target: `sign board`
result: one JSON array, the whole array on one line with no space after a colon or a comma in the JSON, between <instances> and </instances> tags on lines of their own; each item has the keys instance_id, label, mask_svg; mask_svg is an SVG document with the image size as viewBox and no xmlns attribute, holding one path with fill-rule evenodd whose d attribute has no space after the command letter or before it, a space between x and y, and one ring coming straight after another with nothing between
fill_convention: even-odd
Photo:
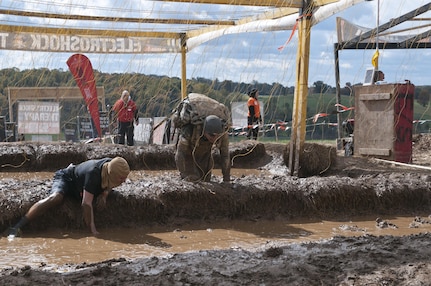
<instances>
[{"instance_id":1,"label":"sign board","mask_svg":"<svg viewBox=\"0 0 431 286\"><path fill-rule=\"evenodd\" d=\"M95 129L94 124L90 116L77 116L77 129L79 139L83 140L86 139L91 139L97 137L97 133ZM110 135L110 125L109 112L105 111L99 111L100 125L102 133L102 135ZM71 130L69 130L70 134Z\"/></svg>"},{"instance_id":2,"label":"sign board","mask_svg":"<svg viewBox=\"0 0 431 286\"><path fill-rule=\"evenodd\" d=\"M17 141L16 138L16 126L15 122L6 122L6 124L5 133L6 137L5 141L8 142L13 142Z\"/></svg>"},{"instance_id":3,"label":"sign board","mask_svg":"<svg viewBox=\"0 0 431 286\"><path fill-rule=\"evenodd\" d=\"M78 131L79 139L89 139L94 138L93 133L93 126L92 121L90 117L82 117L78 116L77 118L78 126Z\"/></svg>"},{"instance_id":4,"label":"sign board","mask_svg":"<svg viewBox=\"0 0 431 286\"><path fill-rule=\"evenodd\" d=\"M69 141L73 142L77 142L78 140L77 131L77 127L76 123L70 122L68 122L64 124L64 131L65 139L68 143Z\"/></svg>"},{"instance_id":5,"label":"sign board","mask_svg":"<svg viewBox=\"0 0 431 286\"><path fill-rule=\"evenodd\" d=\"M30 136L30 141L39 142L49 142L53 141L53 136L51 135L38 134L34 134Z\"/></svg>"},{"instance_id":6,"label":"sign board","mask_svg":"<svg viewBox=\"0 0 431 286\"><path fill-rule=\"evenodd\" d=\"M150 118L139 118L138 123L139 121L139 124L135 126L134 133L134 140L139 144L149 144L150 142L151 134L153 125L152 123L152 119Z\"/></svg>"},{"instance_id":7,"label":"sign board","mask_svg":"<svg viewBox=\"0 0 431 286\"><path fill-rule=\"evenodd\" d=\"M110 135L110 123L109 112L107 111L99 111L100 124L102 135Z\"/></svg>"},{"instance_id":8,"label":"sign board","mask_svg":"<svg viewBox=\"0 0 431 286\"><path fill-rule=\"evenodd\" d=\"M170 129L168 129L166 117L154 117L154 126L158 126L154 131L153 129L152 139L152 143L155 144L166 144L169 140L169 135L167 131L169 130L170 132Z\"/></svg>"},{"instance_id":9,"label":"sign board","mask_svg":"<svg viewBox=\"0 0 431 286\"><path fill-rule=\"evenodd\" d=\"M18 104L18 133L23 134L60 134L60 110L58 102L27 101L20 101Z\"/></svg>"},{"instance_id":10,"label":"sign board","mask_svg":"<svg viewBox=\"0 0 431 286\"><path fill-rule=\"evenodd\" d=\"M248 112L247 102L232 102L231 106L232 122L232 126L235 128L240 127L242 128L246 128L248 124L247 122ZM264 111L264 104L263 102L259 101L260 107L260 114L262 115L262 119L263 119Z\"/></svg>"}]
</instances>

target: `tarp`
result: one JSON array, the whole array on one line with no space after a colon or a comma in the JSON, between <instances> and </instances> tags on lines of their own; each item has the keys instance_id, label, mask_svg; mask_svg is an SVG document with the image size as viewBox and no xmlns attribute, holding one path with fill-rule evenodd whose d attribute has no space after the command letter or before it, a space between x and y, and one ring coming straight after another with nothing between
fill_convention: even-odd
<instances>
[{"instance_id":1,"label":"tarp","mask_svg":"<svg viewBox=\"0 0 431 286\"><path fill-rule=\"evenodd\" d=\"M92 65L89 59L85 55L81 54L74 54L67 60L67 64L82 94L87 105L88 110L90 114L99 137L102 137L101 127L100 126L100 119L97 92Z\"/></svg>"},{"instance_id":2,"label":"tarp","mask_svg":"<svg viewBox=\"0 0 431 286\"><path fill-rule=\"evenodd\" d=\"M337 17L336 22L337 20L337 33L338 43L347 42L373 29L374 28L369 28L354 24L343 18ZM401 35L391 34L387 32L384 34L380 34L378 38L380 43L385 43L389 42L400 43L404 42L413 37L410 35ZM376 34L371 37L365 38L360 42L369 43L374 43L376 40ZM431 37L419 41L422 42L430 42Z\"/></svg>"}]
</instances>

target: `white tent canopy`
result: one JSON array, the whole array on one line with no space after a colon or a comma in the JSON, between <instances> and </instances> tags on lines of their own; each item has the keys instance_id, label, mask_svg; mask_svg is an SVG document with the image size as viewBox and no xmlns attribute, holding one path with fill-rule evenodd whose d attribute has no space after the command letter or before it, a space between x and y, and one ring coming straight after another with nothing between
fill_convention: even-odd
<instances>
[{"instance_id":1,"label":"white tent canopy","mask_svg":"<svg viewBox=\"0 0 431 286\"><path fill-rule=\"evenodd\" d=\"M142 1L142 8L126 9L90 9L78 6L53 7L62 12L54 13L43 10L27 10L19 8L0 9L1 22L0 29L0 49L54 52L104 53L116 54L135 53L177 53L185 50L188 51L206 42L227 34L289 30L294 29L303 1L284 0L235 1L211 0L188 1L182 0ZM314 11L312 17L313 25L347 8L366 0L313 0ZM123 17L126 12L134 17Z\"/></svg>"}]
</instances>

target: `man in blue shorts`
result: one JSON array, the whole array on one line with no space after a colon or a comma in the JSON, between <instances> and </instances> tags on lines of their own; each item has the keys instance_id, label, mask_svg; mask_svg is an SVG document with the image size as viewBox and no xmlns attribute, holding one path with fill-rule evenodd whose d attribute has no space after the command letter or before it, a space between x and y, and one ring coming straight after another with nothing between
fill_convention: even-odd
<instances>
[{"instance_id":1,"label":"man in blue shorts","mask_svg":"<svg viewBox=\"0 0 431 286\"><path fill-rule=\"evenodd\" d=\"M71 164L66 168L56 171L54 177L51 191L49 196L35 203L14 227L9 230L9 239L19 235L22 227L52 207L60 205L66 196L74 197L80 200L82 208L84 221L94 236L98 234L94 222L93 199L97 198L97 207L104 208L106 205L106 198L112 189L122 184L127 178L130 171L129 165L125 159L121 157L115 157L114 159L106 158L95 160L89 160L77 165Z\"/></svg>"}]
</instances>

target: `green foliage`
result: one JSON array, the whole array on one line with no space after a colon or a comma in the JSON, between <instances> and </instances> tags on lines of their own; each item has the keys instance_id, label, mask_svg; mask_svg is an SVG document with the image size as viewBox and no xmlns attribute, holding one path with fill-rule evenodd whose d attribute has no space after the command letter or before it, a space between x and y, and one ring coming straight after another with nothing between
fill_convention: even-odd
<instances>
[{"instance_id":1,"label":"green foliage","mask_svg":"<svg viewBox=\"0 0 431 286\"><path fill-rule=\"evenodd\" d=\"M416 96L418 103L425 107L429 104L430 100L430 90L424 88L417 92L417 98Z\"/></svg>"},{"instance_id":2,"label":"green foliage","mask_svg":"<svg viewBox=\"0 0 431 286\"><path fill-rule=\"evenodd\" d=\"M124 89L129 90L139 109L139 117L157 117L168 116L179 102L181 97L181 78L131 73L116 73L112 74L102 73L96 70L95 72L96 86L104 86L106 104L112 106ZM267 123L279 121L292 121L294 87L286 87L278 83L269 84L254 82L252 84L238 83L227 80L223 81L200 78L187 79L187 87L188 93L192 92L203 93L230 107L231 103L237 101L244 101L248 99L247 92L252 88L257 88L260 92L260 99L265 105L264 121ZM69 70L49 70L45 68L25 70L21 71L15 68L0 70L0 116L8 116L8 104L6 87L36 87L77 86ZM318 113L327 113L332 114L325 118L326 122L336 122L336 115L331 113L336 110L334 88L318 80L310 89L310 93L307 98L307 118L311 117ZM431 89L430 85L423 87L416 87L415 94L414 119L431 119L429 104ZM61 116L62 124L73 119L77 116L88 116L84 100L81 103L67 101L61 102L62 112ZM354 105L354 97L350 95L349 88L341 92L341 104L349 107ZM343 113L342 118L352 117L353 113ZM320 92L311 93L315 90Z\"/></svg>"},{"instance_id":3,"label":"green foliage","mask_svg":"<svg viewBox=\"0 0 431 286\"><path fill-rule=\"evenodd\" d=\"M292 112L294 97L293 93L281 96L260 96L259 99L265 104L265 122L274 122L278 120L285 121L292 121ZM336 116L335 111L338 109L335 107L336 101L335 94L329 93L313 93L308 95L307 100L307 118L319 113L327 113L332 114L329 118L331 122L336 122ZM341 96L341 104L348 107L354 106L354 97L346 96ZM353 116L353 114L347 114L346 112L345 116Z\"/></svg>"}]
</instances>

